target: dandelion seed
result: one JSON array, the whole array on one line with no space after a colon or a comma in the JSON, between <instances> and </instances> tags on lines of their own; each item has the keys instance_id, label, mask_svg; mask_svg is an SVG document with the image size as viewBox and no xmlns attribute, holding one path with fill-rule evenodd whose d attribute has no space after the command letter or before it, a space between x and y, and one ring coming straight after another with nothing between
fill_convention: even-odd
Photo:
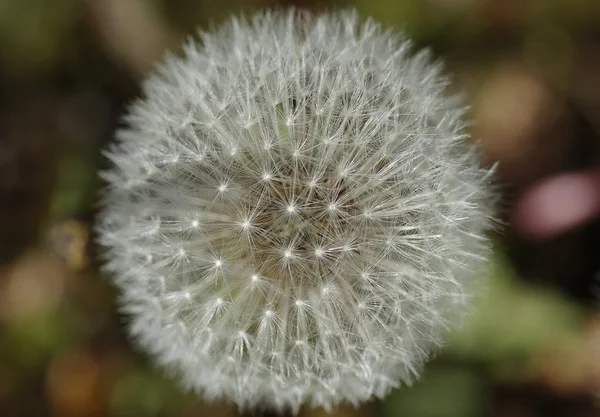
<instances>
[{"instance_id":1,"label":"dandelion seed","mask_svg":"<svg viewBox=\"0 0 600 417\"><path fill-rule=\"evenodd\" d=\"M292 11L260 13L246 18L233 18L213 33L201 33L201 42L188 41L182 58L169 56L159 71L144 83L144 98L132 105L124 127L107 153L114 166L102 175L107 183L97 229L108 267L121 291L123 309L131 315L130 334L161 364L179 374L185 386L208 398L226 398L239 406L297 410L303 404L328 408L341 402L355 403L387 394L391 388L414 380L429 356L443 341L447 328L458 321L470 297L465 288L476 278L489 246L485 233L490 227L496 196L490 189L490 171L481 167L477 147L465 141L464 108L444 91L447 80L426 52L412 53L410 43L369 20L362 23L353 11L316 15Z\"/></svg>"}]
</instances>

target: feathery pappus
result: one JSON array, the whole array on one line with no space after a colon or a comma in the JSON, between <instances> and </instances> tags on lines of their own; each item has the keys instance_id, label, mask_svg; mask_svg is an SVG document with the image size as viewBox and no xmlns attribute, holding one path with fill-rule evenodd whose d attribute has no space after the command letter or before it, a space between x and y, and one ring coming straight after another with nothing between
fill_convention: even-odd
<instances>
[{"instance_id":1,"label":"feathery pappus","mask_svg":"<svg viewBox=\"0 0 600 417\"><path fill-rule=\"evenodd\" d=\"M446 92L448 80L427 51L413 52L410 41L370 20L362 21L354 11L342 11L317 15L293 10L264 12L231 19L211 33L200 32L200 39L186 42L182 58L171 55L144 84L144 97L132 105L114 144L106 153L114 166L102 173L106 186L97 229L108 269L120 290L122 309L130 316L132 337L161 365L178 373L185 386L208 398L226 398L242 408L259 407L297 410L303 404L328 408L340 402L358 403L374 396L381 397L402 383L410 383L468 305L468 285L479 276L490 246L485 233L491 226L496 200L491 183L492 170L482 167L478 147L469 141L462 102Z\"/></svg>"}]
</instances>

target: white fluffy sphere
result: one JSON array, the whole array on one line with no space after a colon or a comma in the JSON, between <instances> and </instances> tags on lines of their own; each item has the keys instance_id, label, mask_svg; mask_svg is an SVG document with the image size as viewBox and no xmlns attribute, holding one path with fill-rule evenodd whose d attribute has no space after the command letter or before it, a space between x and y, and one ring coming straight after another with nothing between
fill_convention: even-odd
<instances>
[{"instance_id":1,"label":"white fluffy sphere","mask_svg":"<svg viewBox=\"0 0 600 417\"><path fill-rule=\"evenodd\" d=\"M445 330L460 317L469 295L464 288L475 278L489 247L484 232L489 228L495 200L489 184L490 171L481 167L476 148L466 140L463 106L444 92L447 81L424 51L413 55L408 42L371 21L361 23L353 11L314 15L291 11L262 13L246 18L233 18L213 33L201 33L201 42L188 41L183 58L171 56L144 85L144 98L131 106L126 127L118 132L117 142L107 153L114 166L102 175L107 183L98 230L109 268L122 294L121 305L131 318L131 333L157 362L178 373L186 386L209 398L227 398L242 407L297 408L302 404L327 407L343 401L355 403L386 392L418 374L432 350L442 343Z\"/></svg>"}]
</instances>

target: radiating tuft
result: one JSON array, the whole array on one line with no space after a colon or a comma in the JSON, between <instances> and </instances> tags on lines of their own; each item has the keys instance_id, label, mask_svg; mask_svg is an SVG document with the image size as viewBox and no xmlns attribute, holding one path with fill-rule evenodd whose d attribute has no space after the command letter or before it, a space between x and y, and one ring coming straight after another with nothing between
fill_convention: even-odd
<instances>
[{"instance_id":1,"label":"radiating tuft","mask_svg":"<svg viewBox=\"0 0 600 417\"><path fill-rule=\"evenodd\" d=\"M171 56L144 85L144 98L132 105L116 143L105 153L114 165L102 175L107 184L98 229L108 267L122 293L121 306L131 317L131 333L156 361L180 375L185 385L208 398L226 398L241 406L297 410L302 403L328 408L339 402L358 403L415 378L432 351L442 343L445 330L459 319L469 298L465 288L475 277L489 250L486 235L496 198L490 190L490 171L481 167L476 147L468 142L461 102L445 93L447 80L427 52L412 53L410 43L369 20L362 23L353 11L319 15L291 11L260 13L247 18L237 18L185 45L183 58Z\"/></svg>"}]
</instances>

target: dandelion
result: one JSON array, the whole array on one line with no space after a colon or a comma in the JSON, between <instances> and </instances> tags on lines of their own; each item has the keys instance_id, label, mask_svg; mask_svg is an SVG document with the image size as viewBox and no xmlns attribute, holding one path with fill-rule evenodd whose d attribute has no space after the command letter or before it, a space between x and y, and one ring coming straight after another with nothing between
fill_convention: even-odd
<instances>
[{"instance_id":1,"label":"dandelion","mask_svg":"<svg viewBox=\"0 0 600 417\"><path fill-rule=\"evenodd\" d=\"M369 20L361 23L354 11L315 15L293 11L279 11L232 19L212 33L201 33L201 42L187 41L183 58L171 56L144 85L144 98L133 104L113 147L106 153L114 166L102 174L107 183L98 228L107 266L122 294L121 306L131 319L130 333L158 363L178 374L184 385L207 398L227 398L242 408L259 407L296 410L303 404L328 408L343 401L356 404L416 378L427 358L443 342L445 331L459 319L468 301L467 285L476 278L489 246L484 233L489 227L495 199L489 185L490 171L481 167L476 147L468 142L461 102L445 93L447 80L426 52L412 53L410 42Z\"/></svg>"}]
</instances>

